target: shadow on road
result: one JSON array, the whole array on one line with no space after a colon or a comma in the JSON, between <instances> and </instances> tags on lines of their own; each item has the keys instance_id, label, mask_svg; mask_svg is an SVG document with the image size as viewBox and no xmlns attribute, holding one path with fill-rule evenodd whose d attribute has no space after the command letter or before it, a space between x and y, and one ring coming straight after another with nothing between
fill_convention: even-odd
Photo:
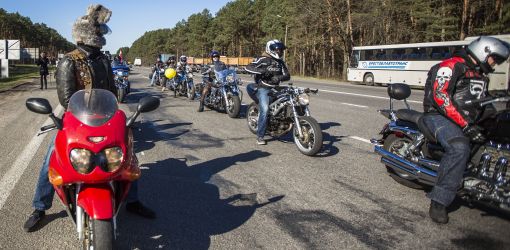
<instances>
[{"instance_id":1,"label":"shadow on road","mask_svg":"<svg viewBox=\"0 0 510 250\"><path fill-rule=\"evenodd\" d=\"M120 249L131 249L135 248L146 249L162 248L167 249L208 249L211 242L210 236L225 233L233 230L244 224L255 213L256 209L281 200L284 196L277 196L261 202L256 193L246 194L237 194L221 200L218 187L214 184L207 182L211 179L218 185L228 181L218 176L210 177L223 170L233 166L242 167L240 163L253 161L259 158L270 156L268 152L254 150L249 152L227 157L222 157L194 165L188 166L186 159L171 158L144 165L143 176L140 196L157 212L157 220L146 220L123 212L119 215Z\"/></svg>"}]
</instances>

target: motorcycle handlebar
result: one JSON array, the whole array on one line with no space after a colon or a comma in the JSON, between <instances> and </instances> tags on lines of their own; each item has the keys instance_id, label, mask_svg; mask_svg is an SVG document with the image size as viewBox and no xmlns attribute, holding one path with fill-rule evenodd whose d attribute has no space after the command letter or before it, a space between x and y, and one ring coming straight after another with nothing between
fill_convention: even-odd
<instances>
[{"instance_id":1,"label":"motorcycle handlebar","mask_svg":"<svg viewBox=\"0 0 510 250\"><path fill-rule=\"evenodd\" d=\"M483 106L496 102L501 102L510 101L510 96L505 96L503 97L488 97L482 98L475 100L469 100L464 103L467 105L477 105Z\"/></svg>"}]
</instances>

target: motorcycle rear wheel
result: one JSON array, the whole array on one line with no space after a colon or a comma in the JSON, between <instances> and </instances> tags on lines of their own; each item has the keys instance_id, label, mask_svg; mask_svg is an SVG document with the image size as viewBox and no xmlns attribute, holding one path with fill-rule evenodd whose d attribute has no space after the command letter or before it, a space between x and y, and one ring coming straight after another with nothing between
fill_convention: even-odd
<instances>
[{"instance_id":1,"label":"motorcycle rear wheel","mask_svg":"<svg viewBox=\"0 0 510 250\"><path fill-rule=\"evenodd\" d=\"M320 126L316 120L312 117L308 116L299 117L300 126L304 136L304 138L300 138L297 128L297 124L295 124L293 132L293 138L296 145L299 151L303 154L309 156L315 155L321 148L323 143L322 132Z\"/></svg>"},{"instance_id":2,"label":"motorcycle rear wheel","mask_svg":"<svg viewBox=\"0 0 510 250\"><path fill-rule=\"evenodd\" d=\"M421 184L414 180L410 180L406 173L393 170L390 166L386 166L387 171L391 178L401 185L414 189L418 189L420 190L425 189L425 186ZM402 157L398 150L402 148L405 144L403 146L403 142L408 144L412 143L411 139L404 137L398 137L394 134L390 134L385 140L384 143L383 148L388 151Z\"/></svg>"}]
</instances>

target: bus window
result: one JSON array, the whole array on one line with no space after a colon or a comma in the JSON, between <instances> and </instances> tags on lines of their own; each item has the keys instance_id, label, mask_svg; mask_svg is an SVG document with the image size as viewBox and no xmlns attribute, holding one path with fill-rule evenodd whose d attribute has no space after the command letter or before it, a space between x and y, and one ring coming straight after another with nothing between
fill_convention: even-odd
<instances>
[{"instance_id":1,"label":"bus window","mask_svg":"<svg viewBox=\"0 0 510 250\"><path fill-rule=\"evenodd\" d=\"M374 50L362 50L364 51L360 51L360 60L363 61L374 60Z\"/></svg>"},{"instance_id":2,"label":"bus window","mask_svg":"<svg viewBox=\"0 0 510 250\"><path fill-rule=\"evenodd\" d=\"M358 50L353 50L350 60L350 67L352 68L356 68L358 67L358 63L360 58L360 51Z\"/></svg>"}]
</instances>

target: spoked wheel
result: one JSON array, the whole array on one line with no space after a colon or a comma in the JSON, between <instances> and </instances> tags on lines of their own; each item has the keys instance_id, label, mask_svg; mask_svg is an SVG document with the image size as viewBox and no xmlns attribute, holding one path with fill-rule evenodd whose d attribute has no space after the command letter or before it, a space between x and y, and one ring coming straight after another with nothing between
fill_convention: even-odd
<instances>
[{"instance_id":1,"label":"spoked wheel","mask_svg":"<svg viewBox=\"0 0 510 250\"><path fill-rule=\"evenodd\" d=\"M297 125L294 127L293 134L294 141L299 150L302 154L310 156L314 155L321 149L323 141L322 135L322 131L319 124L314 118L308 116L299 117L299 120L303 136L304 137L300 138L298 130Z\"/></svg>"},{"instance_id":2,"label":"spoked wheel","mask_svg":"<svg viewBox=\"0 0 510 250\"><path fill-rule=\"evenodd\" d=\"M249 130L254 134L258 133L257 132L258 125L258 113L259 115L258 105L254 102L252 102L249 106L246 114L248 126Z\"/></svg>"},{"instance_id":3,"label":"spoked wheel","mask_svg":"<svg viewBox=\"0 0 510 250\"><path fill-rule=\"evenodd\" d=\"M406 149L412 144L412 140L407 137L398 137L394 134L390 134L385 140L384 143L383 148L388 151L404 159L404 154ZM391 178L400 184L410 188L417 189L424 189L425 186L412 179L412 177L407 173L403 171L396 171L391 168L386 166L388 172Z\"/></svg>"},{"instance_id":4,"label":"spoked wheel","mask_svg":"<svg viewBox=\"0 0 510 250\"><path fill-rule=\"evenodd\" d=\"M112 220L95 220L86 214L85 219L84 238L82 242L83 248L85 250L109 250L113 249L114 239L114 235L113 224Z\"/></svg>"},{"instance_id":5,"label":"spoked wheel","mask_svg":"<svg viewBox=\"0 0 510 250\"><path fill-rule=\"evenodd\" d=\"M228 95L227 93L227 103L225 108L227 113L230 118L235 118L239 116L240 109L241 105L241 102L239 96L232 95L230 92Z\"/></svg>"}]
</instances>

